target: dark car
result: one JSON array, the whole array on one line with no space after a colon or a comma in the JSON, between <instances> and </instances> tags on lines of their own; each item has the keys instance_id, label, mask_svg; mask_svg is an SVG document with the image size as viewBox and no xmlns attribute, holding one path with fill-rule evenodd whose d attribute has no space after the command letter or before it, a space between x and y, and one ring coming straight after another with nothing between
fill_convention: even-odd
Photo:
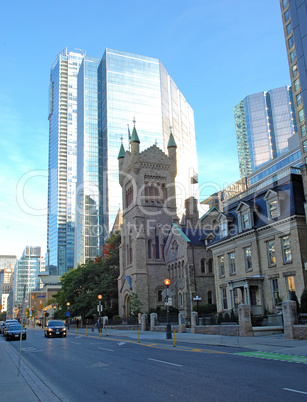
<instances>
[{"instance_id":1,"label":"dark car","mask_svg":"<svg viewBox=\"0 0 307 402\"><path fill-rule=\"evenodd\" d=\"M18 323L12 323L7 326L5 336L7 341L15 339L20 339L21 331L22 333L22 340L26 340L27 335L26 334L26 329L24 328L22 329L21 325Z\"/></svg>"},{"instance_id":2,"label":"dark car","mask_svg":"<svg viewBox=\"0 0 307 402\"><path fill-rule=\"evenodd\" d=\"M66 333L67 333L66 327L63 321L59 320L50 320L45 327L44 332L45 337L66 337Z\"/></svg>"},{"instance_id":3,"label":"dark car","mask_svg":"<svg viewBox=\"0 0 307 402\"><path fill-rule=\"evenodd\" d=\"M11 319L13 320L9 320L5 321L4 325L1 330L2 334L5 338L6 335L6 332L8 325L12 323L17 324L19 324L17 320L15 319Z\"/></svg>"}]
</instances>

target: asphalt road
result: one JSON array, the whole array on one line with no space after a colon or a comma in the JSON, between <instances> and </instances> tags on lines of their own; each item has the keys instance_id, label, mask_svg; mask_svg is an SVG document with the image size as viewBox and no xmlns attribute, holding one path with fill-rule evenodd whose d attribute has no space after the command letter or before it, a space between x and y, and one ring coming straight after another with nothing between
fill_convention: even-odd
<instances>
[{"instance_id":1,"label":"asphalt road","mask_svg":"<svg viewBox=\"0 0 307 402\"><path fill-rule=\"evenodd\" d=\"M234 348L205 347L198 345L176 344L176 349L167 341L141 343L117 337L77 336L70 332L66 338L45 338L41 330L27 330L27 340L22 342L22 357L39 377L45 382L62 401L176 401L307 401L307 364L260 359L238 355L243 350ZM19 342L14 341L9 344L19 351Z\"/></svg>"}]
</instances>

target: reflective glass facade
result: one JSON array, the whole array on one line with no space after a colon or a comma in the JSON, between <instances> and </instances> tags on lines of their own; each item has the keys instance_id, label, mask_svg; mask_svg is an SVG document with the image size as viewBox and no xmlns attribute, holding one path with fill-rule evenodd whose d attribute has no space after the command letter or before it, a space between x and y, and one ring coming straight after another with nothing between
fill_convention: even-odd
<instances>
[{"instance_id":1,"label":"reflective glass facade","mask_svg":"<svg viewBox=\"0 0 307 402\"><path fill-rule=\"evenodd\" d=\"M235 120L240 173L241 177L247 176L261 167L289 150L288 143L288 139L293 135L297 133L296 121L291 87L282 87L280 88L248 96L235 107Z\"/></svg>"},{"instance_id":2,"label":"reflective glass facade","mask_svg":"<svg viewBox=\"0 0 307 402\"><path fill-rule=\"evenodd\" d=\"M48 181L48 210L47 233L47 263L51 273L61 275L74 266L75 207L77 167L77 76L83 57L80 53L67 52L65 48L57 57L51 69L50 76L49 103L49 158Z\"/></svg>"},{"instance_id":3,"label":"reflective glass facade","mask_svg":"<svg viewBox=\"0 0 307 402\"><path fill-rule=\"evenodd\" d=\"M75 265L101 253L101 245L113 226L122 201L121 190L118 179L118 154L122 140L125 149L129 151L129 132L132 132L134 118L142 150L154 144L166 152L171 126L177 146L177 155L178 165L177 182L180 189L178 200L180 214L185 199L197 193L197 160L193 111L161 63L158 59L110 49L106 49L97 69L96 85L94 75L97 64L91 69L92 79L90 88L86 88L90 69L86 57L79 73L78 90L78 184L76 247ZM87 210L91 211L88 215Z\"/></svg>"},{"instance_id":4,"label":"reflective glass facade","mask_svg":"<svg viewBox=\"0 0 307 402\"><path fill-rule=\"evenodd\" d=\"M34 290L38 290L39 286L39 281L38 274L45 270L45 259L41 255L41 247L26 247L21 258L17 262L15 266L14 277L14 302L15 306L22 302L26 294Z\"/></svg>"}]
</instances>

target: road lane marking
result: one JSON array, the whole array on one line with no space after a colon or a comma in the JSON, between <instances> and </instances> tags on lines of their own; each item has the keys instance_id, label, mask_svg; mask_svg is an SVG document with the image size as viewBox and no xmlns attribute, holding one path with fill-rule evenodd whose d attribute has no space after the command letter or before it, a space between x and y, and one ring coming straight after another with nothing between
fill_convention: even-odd
<instances>
[{"instance_id":1,"label":"road lane marking","mask_svg":"<svg viewBox=\"0 0 307 402\"><path fill-rule=\"evenodd\" d=\"M234 355L244 356L258 358L262 359L277 360L281 361L298 363L307 364L307 357L305 356L290 355L267 352L255 351L253 352L246 352L234 353Z\"/></svg>"},{"instance_id":2,"label":"road lane marking","mask_svg":"<svg viewBox=\"0 0 307 402\"><path fill-rule=\"evenodd\" d=\"M69 343L80 345L80 344L81 343L72 341Z\"/></svg>"},{"instance_id":3,"label":"road lane marking","mask_svg":"<svg viewBox=\"0 0 307 402\"><path fill-rule=\"evenodd\" d=\"M297 390L287 388L283 388L284 390L297 393L303 394L307 395L307 392L305 392Z\"/></svg>"},{"instance_id":4,"label":"road lane marking","mask_svg":"<svg viewBox=\"0 0 307 402\"><path fill-rule=\"evenodd\" d=\"M175 366L182 367L182 365L177 364L169 362L167 362L163 361L150 358L147 359L149 360L161 363Z\"/></svg>"},{"instance_id":5,"label":"road lane marking","mask_svg":"<svg viewBox=\"0 0 307 402\"><path fill-rule=\"evenodd\" d=\"M118 343L119 346L121 346L125 344L125 342L122 342Z\"/></svg>"},{"instance_id":6,"label":"road lane marking","mask_svg":"<svg viewBox=\"0 0 307 402\"><path fill-rule=\"evenodd\" d=\"M108 351L112 351L113 353L114 350L107 349L105 348L99 347L97 348L103 350Z\"/></svg>"}]
</instances>

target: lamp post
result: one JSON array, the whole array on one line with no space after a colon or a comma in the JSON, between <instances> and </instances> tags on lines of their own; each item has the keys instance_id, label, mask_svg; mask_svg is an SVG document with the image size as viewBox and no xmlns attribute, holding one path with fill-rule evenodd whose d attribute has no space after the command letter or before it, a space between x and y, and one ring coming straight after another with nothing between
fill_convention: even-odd
<instances>
[{"instance_id":1,"label":"lamp post","mask_svg":"<svg viewBox=\"0 0 307 402\"><path fill-rule=\"evenodd\" d=\"M53 315L53 319L55 319L55 315L56 307L58 306L54 305L53 304L53 308L54 312Z\"/></svg>"},{"instance_id":2,"label":"lamp post","mask_svg":"<svg viewBox=\"0 0 307 402\"><path fill-rule=\"evenodd\" d=\"M99 317L98 324L99 325L98 330L99 331L101 323L101 312L102 308L101 304L102 296L100 293L98 296L99 305L98 306Z\"/></svg>"},{"instance_id":3,"label":"lamp post","mask_svg":"<svg viewBox=\"0 0 307 402\"><path fill-rule=\"evenodd\" d=\"M167 318L166 335L166 339L172 339L171 329L171 325L169 322L169 287L171 283L170 279L166 279L164 280L164 284L166 287L166 299L165 297L167 309Z\"/></svg>"},{"instance_id":4,"label":"lamp post","mask_svg":"<svg viewBox=\"0 0 307 402\"><path fill-rule=\"evenodd\" d=\"M67 313L66 311L67 320L67 330L69 330L69 317L70 315L69 310L70 302L68 302L66 303L67 307Z\"/></svg>"}]
</instances>

